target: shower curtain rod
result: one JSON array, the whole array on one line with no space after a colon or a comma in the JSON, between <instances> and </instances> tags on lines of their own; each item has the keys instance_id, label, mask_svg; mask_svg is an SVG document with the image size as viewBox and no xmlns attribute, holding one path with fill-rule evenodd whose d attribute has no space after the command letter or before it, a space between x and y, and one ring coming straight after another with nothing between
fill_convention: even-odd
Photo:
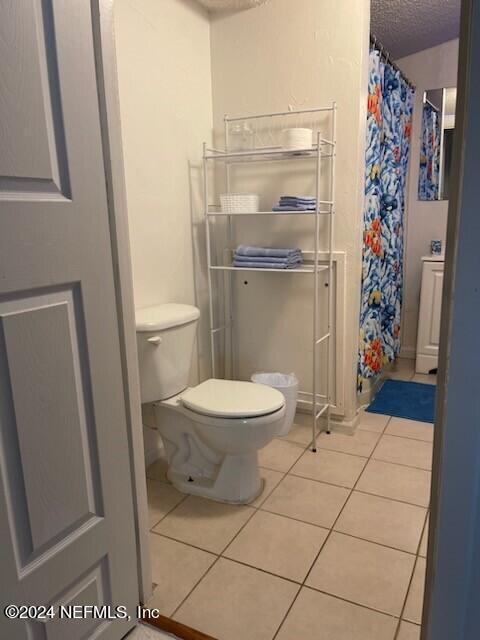
<instances>
[{"instance_id":1,"label":"shower curtain rod","mask_svg":"<svg viewBox=\"0 0 480 640\"><path fill-rule=\"evenodd\" d=\"M389 52L379 41L375 36L371 34L370 37L370 43L373 47L379 51L381 56L385 62L391 65L395 70L399 72L401 76L404 80L411 88L415 90L415 86L393 60Z\"/></svg>"}]
</instances>

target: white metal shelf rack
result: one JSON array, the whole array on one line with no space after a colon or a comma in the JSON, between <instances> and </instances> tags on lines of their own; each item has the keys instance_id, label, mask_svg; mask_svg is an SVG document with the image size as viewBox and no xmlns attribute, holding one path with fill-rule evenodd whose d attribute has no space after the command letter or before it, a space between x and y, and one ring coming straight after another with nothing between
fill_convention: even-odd
<instances>
[{"instance_id":1,"label":"white metal shelf rack","mask_svg":"<svg viewBox=\"0 0 480 640\"><path fill-rule=\"evenodd\" d=\"M213 378L216 374L215 337L217 333L230 331L230 345L233 345L233 330L234 326L232 296L232 282L233 272L255 271L281 273L288 277L293 277L298 273L313 275L312 384L312 392L303 392L303 396L312 396L312 451L316 451L316 439L320 432L317 428L318 419L326 413L327 433L330 429L332 394L330 381L334 354L332 338L336 333L333 326L334 319L333 306L333 267L335 200L336 122L337 105L334 101L329 107L297 110L231 118L225 115L225 150L208 148L205 142L203 148L204 196L204 209L206 228L210 324L210 341ZM210 163L223 162L226 166L225 193L230 191L230 179L229 166L235 163L285 161L305 161L309 159L314 161L316 192L316 210L307 212L291 211L265 211L246 213L226 213L218 210L218 206L209 204L209 191L208 168ZM242 268L212 263L212 220L221 216L227 219L227 242L233 251L232 219L239 216L285 216L289 215L315 219L313 260L311 264L304 264L292 269L264 269ZM315 146L306 149L291 151L275 146L266 146L233 152L229 148L229 125L234 122L264 119L295 118L322 113L328 117L331 139L324 138L318 132ZM229 300L225 323L215 327L213 272L224 271L229 275ZM323 335L319 335L318 323L319 309L319 275L322 271L326 273L328 290L327 330ZM317 371L319 345L327 342L327 347L325 391L324 395L317 392L319 377ZM325 216L327 220L327 264L320 265L320 216ZM324 161L331 162L327 200L321 198L322 182L322 165Z\"/></svg>"}]
</instances>

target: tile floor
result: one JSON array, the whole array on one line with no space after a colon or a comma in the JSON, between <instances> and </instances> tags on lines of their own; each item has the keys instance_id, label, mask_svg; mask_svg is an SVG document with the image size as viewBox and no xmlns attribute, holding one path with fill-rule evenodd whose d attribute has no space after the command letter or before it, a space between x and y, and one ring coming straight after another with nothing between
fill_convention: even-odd
<instances>
[{"instance_id":1,"label":"tile floor","mask_svg":"<svg viewBox=\"0 0 480 640\"><path fill-rule=\"evenodd\" d=\"M414 367L414 359L398 358L390 370L388 376L393 379L409 380L417 382L429 383L436 384L437 375L427 374L420 374L415 372Z\"/></svg>"},{"instance_id":2,"label":"tile floor","mask_svg":"<svg viewBox=\"0 0 480 640\"><path fill-rule=\"evenodd\" d=\"M147 469L153 579L157 585L149 605L160 609L161 613L221 640L296 640L309 637L319 640L419 640L425 572L432 456L433 426L419 422L363 412L355 436L333 433L319 436L317 454L309 451L310 427L295 425L288 436L276 439L258 454L265 487L261 496L250 505L231 506L180 493L167 483L165 462L161 459ZM399 360L389 376L434 384L437 377L414 374L412 361Z\"/></svg>"},{"instance_id":3,"label":"tile floor","mask_svg":"<svg viewBox=\"0 0 480 640\"><path fill-rule=\"evenodd\" d=\"M158 607L162 613L221 640L295 640L312 637L316 640L419 640L424 580L433 426L421 423L362 412L359 428L354 436L333 433L319 436L317 454L308 449L309 429L296 424L287 437L275 440L259 454L265 486L263 494L250 506L231 506L179 493L165 481L165 463L158 461L148 469L148 477L153 573L156 586L150 606Z\"/></svg>"}]
</instances>

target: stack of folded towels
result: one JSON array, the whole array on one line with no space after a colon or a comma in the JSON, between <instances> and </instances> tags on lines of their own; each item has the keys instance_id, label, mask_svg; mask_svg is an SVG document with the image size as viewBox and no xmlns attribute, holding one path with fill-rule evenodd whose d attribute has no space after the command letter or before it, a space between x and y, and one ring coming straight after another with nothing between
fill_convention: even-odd
<instances>
[{"instance_id":1,"label":"stack of folded towels","mask_svg":"<svg viewBox=\"0 0 480 640\"><path fill-rule=\"evenodd\" d=\"M278 204L271 209L274 211L316 211L316 198L311 196L290 196L281 196Z\"/></svg>"},{"instance_id":2,"label":"stack of folded towels","mask_svg":"<svg viewBox=\"0 0 480 640\"><path fill-rule=\"evenodd\" d=\"M297 248L267 248L243 245L239 245L234 254L233 267L273 269L289 269L294 268L303 262L301 250Z\"/></svg>"}]
</instances>

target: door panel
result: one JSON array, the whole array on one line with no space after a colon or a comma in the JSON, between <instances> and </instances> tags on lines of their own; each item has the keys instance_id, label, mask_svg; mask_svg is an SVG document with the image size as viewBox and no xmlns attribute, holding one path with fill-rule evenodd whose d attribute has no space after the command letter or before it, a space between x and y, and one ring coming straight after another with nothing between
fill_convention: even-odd
<instances>
[{"instance_id":1,"label":"door panel","mask_svg":"<svg viewBox=\"0 0 480 640\"><path fill-rule=\"evenodd\" d=\"M86 350L84 331L77 327L76 317L82 320L82 309L75 309L74 290L68 288L57 292L0 302L0 325L2 333L0 345L0 369L3 373L1 384L2 397L9 400L4 405L2 424L10 431L9 444L2 454L5 461L16 459L8 479L9 488L19 483L24 487L25 500L18 503L12 514L18 521L16 526L17 536L22 538L22 553L18 560L21 570L35 557L72 529L94 515L101 516L101 492L98 479L92 469L98 469L95 432L91 402L91 391L87 372L82 372L80 354ZM42 494L39 501L36 489L41 484ZM59 477L68 478L68 482L58 482ZM83 388L84 379L88 387L86 395ZM9 503L15 502L10 494Z\"/></svg>"},{"instance_id":2,"label":"door panel","mask_svg":"<svg viewBox=\"0 0 480 640\"><path fill-rule=\"evenodd\" d=\"M94 52L91 3L62 0L5 0L0 3L0 504L0 603L54 605L69 603L124 605L133 611L139 599L129 459L109 221ZM35 622L9 621L0 614L0 636L13 640L121 638L134 623L91 620Z\"/></svg>"},{"instance_id":3,"label":"door panel","mask_svg":"<svg viewBox=\"0 0 480 640\"><path fill-rule=\"evenodd\" d=\"M438 366L438 357L442 296L444 263L439 261L433 262L425 261L423 264L418 328L416 362L416 372L421 373L427 373Z\"/></svg>"},{"instance_id":4,"label":"door panel","mask_svg":"<svg viewBox=\"0 0 480 640\"><path fill-rule=\"evenodd\" d=\"M443 279L443 264L441 271L435 271L433 275L432 313L430 332L430 344L438 349L440 338L440 329L441 311L442 301Z\"/></svg>"},{"instance_id":5,"label":"door panel","mask_svg":"<svg viewBox=\"0 0 480 640\"><path fill-rule=\"evenodd\" d=\"M54 33L53 10L51 3L37 0L7 0L2 8L5 25L11 25L10 29L3 30L0 40L0 59L2 63L2 83L6 90L2 94L2 149L0 160L0 194L4 197L24 196L28 193L38 196L43 193L69 197L65 139L63 125L56 50L53 37Z\"/></svg>"},{"instance_id":6,"label":"door panel","mask_svg":"<svg viewBox=\"0 0 480 640\"><path fill-rule=\"evenodd\" d=\"M61 603L65 606L86 605L94 605L101 606L107 604L110 598L108 591L108 581L105 563L101 563L89 571L65 591L54 605L56 609ZM70 637L71 629L71 620L56 618L45 623L34 623L32 629L39 637L43 637L47 640L64 640ZM90 637L103 626L107 628L108 622L89 617L76 623L75 630L79 638Z\"/></svg>"}]
</instances>

